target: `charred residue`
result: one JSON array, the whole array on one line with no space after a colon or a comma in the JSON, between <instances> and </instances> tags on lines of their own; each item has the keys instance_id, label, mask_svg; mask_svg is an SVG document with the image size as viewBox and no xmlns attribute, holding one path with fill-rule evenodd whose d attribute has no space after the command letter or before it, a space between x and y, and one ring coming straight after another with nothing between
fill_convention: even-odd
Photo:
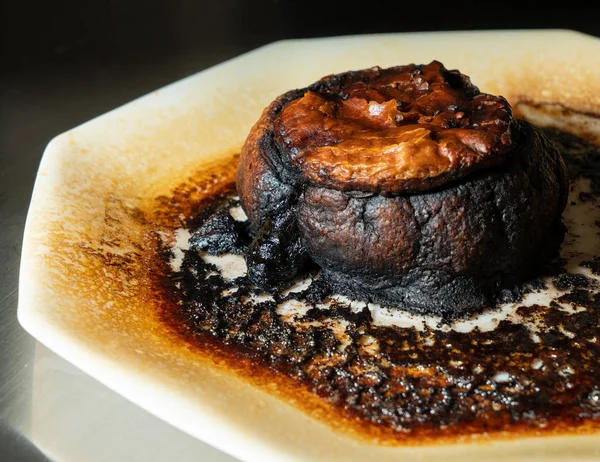
<instances>
[{"instance_id":1,"label":"charred residue","mask_svg":"<svg viewBox=\"0 0 600 462\"><path fill-rule=\"evenodd\" d=\"M180 267L160 281L170 301L163 318L199 350L213 344L225 363L247 362L247 375L267 374L308 392L349 426L359 426L368 434L393 443L408 443L466 436L522 432L533 434L588 431L600 427L600 298L596 280L583 274L570 272L557 263L547 271L552 287L560 291L548 305L524 305L515 310L516 318L501 320L494 330L461 332L445 328L384 326L375 324L368 306L341 304L331 297L331 290L319 277L318 268L306 266L304 276L313 282L297 292L285 291L286 287L274 285L271 290L257 289L245 275L228 280L203 256L224 253L245 254L252 239L243 223L233 219L228 211L239 204L231 182L214 195L197 201L200 205L181 224L192 230L192 237ZM600 193L598 149L582 140L554 130L547 131L564 153L572 181L586 177L591 183L592 202ZM503 292L498 302L518 303L526 294L548 288L539 279ZM600 255L580 265L600 275ZM295 312L284 309L298 302L305 307Z\"/></svg>"}]
</instances>

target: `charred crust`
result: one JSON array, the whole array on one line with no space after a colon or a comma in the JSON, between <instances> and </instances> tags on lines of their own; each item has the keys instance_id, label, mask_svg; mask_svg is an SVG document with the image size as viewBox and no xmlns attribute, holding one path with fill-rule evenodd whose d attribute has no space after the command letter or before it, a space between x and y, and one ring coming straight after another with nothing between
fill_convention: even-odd
<instances>
[{"instance_id":1,"label":"charred crust","mask_svg":"<svg viewBox=\"0 0 600 462\"><path fill-rule=\"evenodd\" d=\"M438 62L424 66L410 65L387 69L375 68L329 76L304 89L290 91L279 97L265 110L244 144L238 169L237 186L242 205L249 217L251 231L258 234L248 258L250 278L260 286L295 274L309 257L323 269L323 279L338 291L347 295L418 312L441 314L447 317L467 315L493 303L495 295L505 288L532 276L549 260L556 256L565 232L561 216L567 200L568 184L566 168L559 151L540 129L525 121L514 119L505 98L481 93L466 76L457 71L448 71ZM433 118L462 109L459 104L476 104L474 112L469 114L469 128L483 145L479 157L474 157L457 144L454 166L428 176L362 183L354 178L344 181L325 168L313 176L298 159L303 148L327 137L312 130L294 140L282 127L282 116L286 109L309 94L340 104L355 97L375 98L387 79L392 82L399 75L407 81L407 99L392 89L400 109L409 115L421 98L431 94L418 89L437 85L440 94L419 109L419 115ZM261 260L260 265L254 265L259 255L277 255L272 266ZM290 242L292 257L286 258L282 241ZM432 126L432 121L417 121L406 126ZM492 134L483 136L483 126Z\"/></svg>"}]
</instances>

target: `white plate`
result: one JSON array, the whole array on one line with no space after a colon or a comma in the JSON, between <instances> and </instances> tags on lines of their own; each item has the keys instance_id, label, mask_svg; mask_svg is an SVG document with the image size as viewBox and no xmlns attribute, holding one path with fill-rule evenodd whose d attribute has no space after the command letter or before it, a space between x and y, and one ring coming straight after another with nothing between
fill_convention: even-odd
<instances>
[{"instance_id":1,"label":"white plate","mask_svg":"<svg viewBox=\"0 0 600 462\"><path fill-rule=\"evenodd\" d=\"M159 321L157 301L149 296L142 258L144 225L136 219L136 210L147 211L157 196L168 192L199 168L210 169L213 163L238 150L259 113L274 97L291 88L302 87L327 74L368 67L430 62L434 58L467 74L482 91L505 95L513 105L524 100L540 103L561 103L577 111L600 113L600 40L570 31L485 31L377 35L277 42L158 90L56 137L47 147L39 169L26 226L22 255L18 314L21 325L42 343L127 398L175 426L239 458L247 461L370 460L521 460L590 460L600 456L600 437L594 435L492 440L485 443L410 447L385 447L360 441L334 430L269 394L206 362L179 340ZM124 266L113 266L118 259Z\"/></svg>"}]
</instances>

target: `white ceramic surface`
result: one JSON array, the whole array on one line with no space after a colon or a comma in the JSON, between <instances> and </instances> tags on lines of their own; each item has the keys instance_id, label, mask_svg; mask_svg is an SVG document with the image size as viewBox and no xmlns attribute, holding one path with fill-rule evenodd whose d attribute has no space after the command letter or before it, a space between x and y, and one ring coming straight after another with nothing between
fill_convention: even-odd
<instances>
[{"instance_id":1,"label":"white ceramic surface","mask_svg":"<svg viewBox=\"0 0 600 462\"><path fill-rule=\"evenodd\" d=\"M335 431L280 400L203 361L162 326L157 314L157 301L147 297L147 284L142 273L128 270L142 266L140 249L144 246L145 225L136 219L136 210L147 211L156 197L169 191L199 169L207 169L239 148L250 128L262 110L277 94L312 82L326 74L379 65L383 67L413 62L424 63L436 59L469 75L483 91L505 95L514 106L520 102L559 103L578 111L600 114L600 40L570 31L479 32L376 35L278 42L239 57L143 97L56 137L47 147L41 163L28 216L23 245L19 295L19 322L38 340L114 390L173 425L241 459L249 461L366 460L390 461L395 460L528 460L597 460L600 456L600 437L595 435L528 438L424 447L386 447L361 441ZM124 262L120 268L109 263L117 260Z\"/></svg>"}]
</instances>

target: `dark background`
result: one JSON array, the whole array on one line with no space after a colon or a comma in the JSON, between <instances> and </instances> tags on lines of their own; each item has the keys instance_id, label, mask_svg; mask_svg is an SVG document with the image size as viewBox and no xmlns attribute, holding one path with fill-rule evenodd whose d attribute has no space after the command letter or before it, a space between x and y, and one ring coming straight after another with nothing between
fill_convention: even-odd
<instances>
[{"instance_id":1,"label":"dark background","mask_svg":"<svg viewBox=\"0 0 600 462\"><path fill-rule=\"evenodd\" d=\"M279 39L367 33L446 30L561 28L573 29L600 37L599 2L533 2L430 0L361 1L219 0L53 0L0 0L0 183L10 169L10 159L20 158L26 171L20 173L24 189L16 191L22 206L27 195L24 183L31 187L37 161L47 141L55 135L99 114L169 83L259 46Z\"/></svg>"},{"instance_id":2,"label":"dark background","mask_svg":"<svg viewBox=\"0 0 600 462\"><path fill-rule=\"evenodd\" d=\"M600 37L600 2L508 2L426 1L422 0L293 2L288 0L245 1L241 0L161 0L67 0L0 0L0 307L9 323L0 326L0 387L26 371L35 344L16 323L18 270L23 228L38 164L45 146L52 137L91 118L165 85L264 44L281 39L369 33L447 30L517 29L561 28L572 29ZM0 426L0 453L12 460L30 460L17 437L3 438L5 428ZM12 396L0 396L0 403L15 401Z\"/></svg>"},{"instance_id":3,"label":"dark background","mask_svg":"<svg viewBox=\"0 0 600 462\"><path fill-rule=\"evenodd\" d=\"M432 1L364 1L216 0L210 1L194 0L60 0L54 1L0 0L0 156L0 181L6 169L5 159L27 153L28 162L35 163L45 144L51 137L86 120L164 85L259 46L279 39L367 33L445 30L566 28L600 36L599 2L538 2ZM31 183L33 169L27 178Z\"/></svg>"}]
</instances>

